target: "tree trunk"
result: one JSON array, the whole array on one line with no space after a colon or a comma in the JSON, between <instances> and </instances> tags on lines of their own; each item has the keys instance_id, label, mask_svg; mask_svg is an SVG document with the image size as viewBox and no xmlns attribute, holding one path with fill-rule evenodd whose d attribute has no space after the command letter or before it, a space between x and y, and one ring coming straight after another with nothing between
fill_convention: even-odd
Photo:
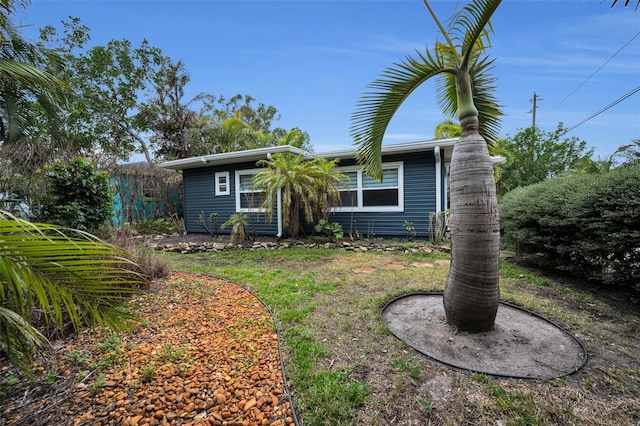
<instances>
[{"instance_id":1,"label":"tree trunk","mask_svg":"<svg viewBox=\"0 0 640 426\"><path fill-rule=\"evenodd\" d=\"M485 141L478 133L477 117L469 117L462 120L463 135L454 147L449 177L451 212L450 220L452 253L451 264L444 291L444 305L447 321L461 331L474 332L485 332L493 329L499 302L499 218L493 170Z\"/></svg>"}]
</instances>

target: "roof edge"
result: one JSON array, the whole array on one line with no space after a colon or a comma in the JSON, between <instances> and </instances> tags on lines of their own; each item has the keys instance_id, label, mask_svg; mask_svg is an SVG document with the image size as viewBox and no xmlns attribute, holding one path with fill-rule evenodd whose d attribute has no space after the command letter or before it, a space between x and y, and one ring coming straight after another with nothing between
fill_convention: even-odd
<instances>
[{"instance_id":1,"label":"roof edge","mask_svg":"<svg viewBox=\"0 0 640 426\"><path fill-rule=\"evenodd\" d=\"M257 161L261 159L267 159L270 154L281 153L290 153L296 155L302 155L306 159L312 159L316 157L327 158L331 159L338 158L353 158L357 157L357 148L350 148L341 150L312 153L306 151L289 145L279 145L270 147L201 156L169 161L158 164L158 167L169 169L178 170L205 167L220 164L230 164L251 161ZM431 150L437 147L453 146L459 138L436 139L396 144L382 145L381 151L382 155L398 154Z\"/></svg>"}]
</instances>

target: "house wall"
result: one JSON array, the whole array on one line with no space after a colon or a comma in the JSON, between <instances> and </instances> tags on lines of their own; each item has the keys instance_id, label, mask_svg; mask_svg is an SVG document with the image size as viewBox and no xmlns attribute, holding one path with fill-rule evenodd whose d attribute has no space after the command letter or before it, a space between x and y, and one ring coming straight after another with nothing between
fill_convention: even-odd
<instances>
[{"instance_id":1,"label":"house wall","mask_svg":"<svg viewBox=\"0 0 640 426\"><path fill-rule=\"evenodd\" d=\"M331 215L329 221L341 223L346 236L350 234L355 236L356 232L362 237L387 236L406 236L407 232L404 226L404 221L412 222L417 236L422 237L428 236L428 226L429 212L435 212L435 160L433 151L425 151L409 154L383 156L383 163L403 162L404 198L404 212L336 212ZM340 161L339 168L355 164L353 161Z\"/></svg>"},{"instance_id":2,"label":"house wall","mask_svg":"<svg viewBox=\"0 0 640 426\"><path fill-rule=\"evenodd\" d=\"M217 221L220 234L231 234L231 226L221 231L220 226L229 219L232 214L236 213L235 186L235 170L256 169L255 162L251 162L183 170L184 203L185 207L184 214L185 226L187 233L208 233L198 222L199 216L202 210L207 221L211 213L218 213ZM263 214L247 213L247 231L252 234L252 218L258 235L266 235L275 236L277 232L277 224L275 216L271 224L265 222ZM229 195L215 195L215 172L229 172L229 182L230 188Z\"/></svg>"},{"instance_id":3,"label":"house wall","mask_svg":"<svg viewBox=\"0 0 640 426\"><path fill-rule=\"evenodd\" d=\"M404 226L404 221L412 221L417 237L428 237L429 213L436 210L435 160L433 150L407 154L387 155L383 157L383 163L403 162L404 210L399 212L355 212L345 211L332 213L328 221L340 223L346 235L358 233L362 237L385 236L406 236L407 232ZM218 227L228 219L231 214L236 213L236 191L235 170L256 169L254 162L189 169L183 169L184 200L185 204L185 225L188 233L207 233L198 223L199 214L203 211L207 220L211 213L218 213ZM274 236L278 233L275 213L272 224L265 223L264 215L253 213L257 234ZM229 171L229 195L215 196L215 173ZM355 166L355 159L340 160L339 167ZM312 233L313 224L306 227L307 234ZM220 234L229 234L231 228L227 228Z\"/></svg>"}]
</instances>

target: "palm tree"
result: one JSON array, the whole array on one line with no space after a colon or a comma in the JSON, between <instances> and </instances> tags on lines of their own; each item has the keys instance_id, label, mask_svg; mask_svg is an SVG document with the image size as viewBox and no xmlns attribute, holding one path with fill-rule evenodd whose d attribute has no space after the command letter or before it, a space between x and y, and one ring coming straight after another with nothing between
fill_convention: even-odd
<instances>
[{"instance_id":1,"label":"palm tree","mask_svg":"<svg viewBox=\"0 0 640 426\"><path fill-rule=\"evenodd\" d=\"M640 7L640 0L637 0L637 5L636 3L635 11L637 11ZM632 0L624 0L624 6L627 7L631 1ZM612 6L613 8L618 1L618 0L612 0L611 8Z\"/></svg>"},{"instance_id":2,"label":"palm tree","mask_svg":"<svg viewBox=\"0 0 640 426\"><path fill-rule=\"evenodd\" d=\"M222 153L231 152L254 148L254 144L255 138L253 129L243 121L239 111L233 116L224 120L218 125L215 140L215 153Z\"/></svg>"},{"instance_id":3,"label":"palm tree","mask_svg":"<svg viewBox=\"0 0 640 426\"><path fill-rule=\"evenodd\" d=\"M0 6L0 142L15 142L24 136L27 125L36 126L38 120L33 109L33 101L37 102L46 119L51 123L55 120L62 92L67 88L67 84L55 76L45 71L43 64L54 65L61 68L60 58L52 52L29 43L22 38L12 23L9 16L17 6L24 6L24 2L18 2L10 0L2 0Z\"/></svg>"},{"instance_id":4,"label":"palm tree","mask_svg":"<svg viewBox=\"0 0 640 426\"><path fill-rule=\"evenodd\" d=\"M34 355L47 346L47 340L32 323L36 313L43 317L43 322L61 332L69 322L76 331L82 326L101 327L113 331L126 330L130 319L136 317L124 308L124 302L128 296L139 291L140 286L147 283L147 278L136 271L137 265L127 259L121 251L89 234L48 224L33 223L16 218L8 213L0 211L0 348L17 367L29 374Z\"/></svg>"},{"instance_id":5,"label":"palm tree","mask_svg":"<svg viewBox=\"0 0 640 426\"><path fill-rule=\"evenodd\" d=\"M501 112L493 95L495 79L489 75L493 63L485 53L492 29L490 19L502 0L476 0L460 9L447 32L426 0L422 0L444 37L444 42L436 42L432 51L416 52L417 58L409 57L385 71L380 79L373 81L369 86L374 90L363 95L353 116L351 132L358 147L358 159L365 172L374 177L382 179L381 148L383 135L393 115L408 96L419 86L431 77L439 76L438 101L445 114L453 115L456 111L462 127L462 135L454 148L450 170L450 222L452 234L452 261L444 292L444 305L448 322L463 331L476 332L488 331L493 328L499 303L498 267L499 257L499 221L494 176L486 141L497 140Z\"/></svg>"},{"instance_id":6,"label":"palm tree","mask_svg":"<svg viewBox=\"0 0 640 426\"><path fill-rule=\"evenodd\" d=\"M273 155L270 159L258 161L258 165L266 168L255 175L252 182L254 187L265 191L265 197L261 207L265 212L267 221L271 221L278 202L278 194L281 193L281 204L283 220L283 225L294 238L302 231L301 214L308 224L319 218L320 212L328 212L334 206L338 204L340 199L339 184L345 184L346 178L343 174L335 170L338 159L330 161L318 158L308 162L301 156L279 153Z\"/></svg>"},{"instance_id":7,"label":"palm tree","mask_svg":"<svg viewBox=\"0 0 640 426\"><path fill-rule=\"evenodd\" d=\"M455 123L449 119L438 124L435 129L434 133L435 139L449 138L461 136L462 132L462 129L459 123Z\"/></svg>"}]
</instances>

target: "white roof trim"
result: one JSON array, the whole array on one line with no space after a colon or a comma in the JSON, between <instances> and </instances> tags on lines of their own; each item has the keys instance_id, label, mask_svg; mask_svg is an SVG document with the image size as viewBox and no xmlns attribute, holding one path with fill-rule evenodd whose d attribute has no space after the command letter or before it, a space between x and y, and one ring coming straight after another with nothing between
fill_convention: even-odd
<instances>
[{"instance_id":1,"label":"white roof trim","mask_svg":"<svg viewBox=\"0 0 640 426\"><path fill-rule=\"evenodd\" d=\"M297 155L306 155L307 151L288 145L277 146L239 151L188 158L164 162L159 164L158 167L177 170L212 166L212 165L237 163L244 162L255 162L263 159L267 159L269 154L288 152Z\"/></svg>"},{"instance_id":2,"label":"white roof trim","mask_svg":"<svg viewBox=\"0 0 640 426\"><path fill-rule=\"evenodd\" d=\"M216 165L229 164L244 162L255 162L262 159L267 159L269 154L280 153L290 153L296 155L302 155L307 159L311 159L315 157L330 158L354 158L358 155L356 148L318 153L310 153L298 148L288 145L277 146L225 153L208 155L199 157L193 157L160 163L158 167L176 170L205 167ZM383 145L381 151L383 155L408 153L431 150L437 147L453 146L457 142L458 138L447 138L397 144Z\"/></svg>"},{"instance_id":3,"label":"white roof trim","mask_svg":"<svg viewBox=\"0 0 640 426\"><path fill-rule=\"evenodd\" d=\"M459 138L438 139L397 144L382 145L381 152L383 155L398 154L432 150L436 147L454 146ZM333 158L355 158L357 155L357 149L353 148L337 151L325 152L314 154L306 154L310 158L316 157Z\"/></svg>"}]
</instances>

